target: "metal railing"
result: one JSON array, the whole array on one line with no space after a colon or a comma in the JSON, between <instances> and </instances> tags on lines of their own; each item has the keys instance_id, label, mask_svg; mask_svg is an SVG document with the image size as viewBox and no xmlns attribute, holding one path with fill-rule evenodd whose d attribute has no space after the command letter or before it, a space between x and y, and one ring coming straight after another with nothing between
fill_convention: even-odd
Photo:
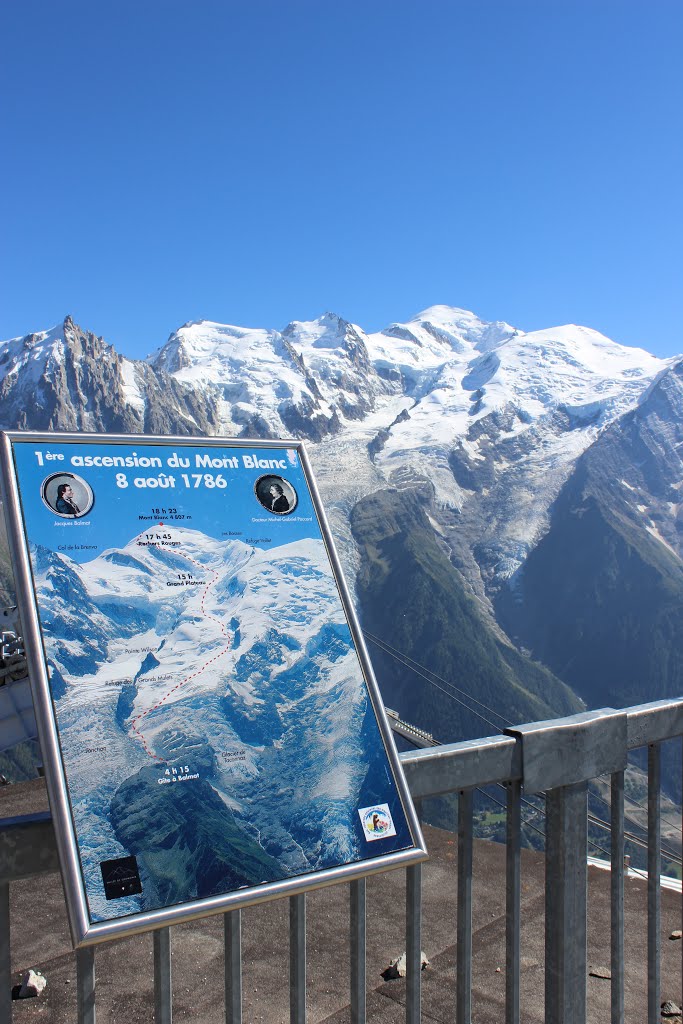
<instances>
[{"instance_id":1,"label":"metal railing","mask_svg":"<svg viewBox=\"0 0 683 1024\"><path fill-rule=\"evenodd\" d=\"M520 1024L520 998L522 901L521 896L521 795L544 794L546 811L545 878L545 1024L585 1024L587 1017L587 886L588 784L605 774L611 777L611 1023L624 1023L624 777L629 750L648 748L647 860L647 1022L655 1024L660 1020L661 966L661 743L683 736L683 699L661 701L620 711L609 709L514 728L504 735L417 750L400 755L412 794L418 805L427 798L455 794L458 806L457 859L457 946L455 999L452 1018L456 1024L471 1024L472 1001L474 791L499 782L507 789L506 841L505 1024ZM10 955L9 889L12 881L57 869L56 847L48 813L0 821L0 1024L12 1022ZM419 1024L421 1017L422 864L406 870L406 942L407 964L405 1020L410 1024ZM350 1019L355 1024L366 1021L366 879L350 882ZM306 896L289 897L290 1020L295 1024L306 1021ZM225 1020L230 1024L242 1022L242 966L241 911L224 914ZM155 1024L172 1024L171 933L166 927L153 933ZM78 1024L96 1024L95 946L77 952Z\"/></svg>"}]
</instances>

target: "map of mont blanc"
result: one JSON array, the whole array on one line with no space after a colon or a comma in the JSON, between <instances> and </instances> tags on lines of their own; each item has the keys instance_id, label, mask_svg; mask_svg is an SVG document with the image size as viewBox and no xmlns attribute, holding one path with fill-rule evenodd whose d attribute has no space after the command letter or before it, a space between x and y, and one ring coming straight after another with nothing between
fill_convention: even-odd
<instances>
[{"instance_id":1,"label":"map of mont blanc","mask_svg":"<svg viewBox=\"0 0 683 1024\"><path fill-rule=\"evenodd\" d=\"M55 444L14 443L14 457L64 772L91 922L106 921L376 857L414 845L342 604L306 479L296 449L110 444L59 441Z\"/></svg>"}]
</instances>

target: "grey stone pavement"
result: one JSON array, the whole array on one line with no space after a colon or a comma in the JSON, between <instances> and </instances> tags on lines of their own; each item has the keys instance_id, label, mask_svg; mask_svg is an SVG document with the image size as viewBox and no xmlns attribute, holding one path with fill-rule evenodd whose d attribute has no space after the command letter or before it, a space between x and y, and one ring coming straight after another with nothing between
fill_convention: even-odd
<instances>
[{"instance_id":1,"label":"grey stone pavement","mask_svg":"<svg viewBox=\"0 0 683 1024\"><path fill-rule=\"evenodd\" d=\"M14 1003L14 1023L76 1024L76 971L65 915L60 875L50 874L11 885L12 968L14 982L30 967L41 970L49 982L41 997ZM423 974L423 1023L455 1021L456 838L450 833L428 827L424 830L431 860L423 866L423 948L431 964ZM315 891L307 896L307 1010L309 1024L346 1024L350 1021L348 951L349 886L344 885ZM473 1020L477 1024L500 1024L504 1019L505 979L505 934L504 847L477 840L474 853ZM242 912L244 1020L247 1024L289 1024L288 904L285 899ZM405 982L400 980L385 982L380 974L405 948L405 873L399 870L367 879L367 1019L374 1024L399 1024L405 1020ZM222 917L218 916L172 929L174 1021L214 1024L224 1021ZM152 936L148 934L103 945L96 952L98 1024L139 1024L154 1021ZM544 866L541 854L522 852L522 1020L531 1024L543 1022ZM641 1024L647 1019L646 882L639 879L626 879L626 1021ZM589 867L589 965L610 966L609 872ZM662 893L662 1000L681 1001L681 942L668 938L681 924L681 895L664 889ZM0 789L0 818L46 808L42 781ZM587 977L590 1024L606 1024L610 1018L610 981Z\"/></svg>"}]
</instances>

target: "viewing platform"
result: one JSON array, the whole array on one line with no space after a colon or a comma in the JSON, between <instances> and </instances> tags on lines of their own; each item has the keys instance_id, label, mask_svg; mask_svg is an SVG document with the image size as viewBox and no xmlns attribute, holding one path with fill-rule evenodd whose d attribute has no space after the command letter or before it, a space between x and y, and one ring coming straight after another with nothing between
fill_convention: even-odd
<instances>
[{"instance_id":1,"label":"viewing platform","mask_svg":"<svg viewBox=\"0 0 683 1024\"><path fill-rule=\"evenodd\" d=\"M610 709L522 727L506 735L429 748L400 755L413 796L418 802L432 795L455 793L459 819L456 833L424 826L430 858L427 863L146 934L72 952L43 780L2 788L0 795L0 1023L41 1020L54 1024L137 1024L157 1022L300 1024L397 1024L401 1022L573 1024L659 1023L662 1002L682 1004L682 939L673 937L682 927L681 893L661 885L660 773L662 744L683 734L683 700L663 701L615 712ZM648 749L648 872L640 878L624 870L623 776L627 752L641 746ZM587 786L591 778L610 775L613 872L587 865ZM498 781L507 787L507 845L473 838L473 792ZM520 848L522 784L525 792L546 794L546 854ZM49 983L39 998L11 1002L9 994L27 968L40 969ZM407 949L408 977L385 981L383 971ZM419 972L421 949L430 963Z\"/></svg>"}]
</instances>

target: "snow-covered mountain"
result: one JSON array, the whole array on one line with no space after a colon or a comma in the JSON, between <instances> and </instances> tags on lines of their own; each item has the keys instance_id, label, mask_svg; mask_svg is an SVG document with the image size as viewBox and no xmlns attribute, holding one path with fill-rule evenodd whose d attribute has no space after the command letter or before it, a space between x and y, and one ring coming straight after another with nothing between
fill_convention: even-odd
<instances>
[{"instance_id":1,"label":"snow-covered mountain","mask_svg":"<svg viewBox=\"0 0 683 1024\"><path fill-rule=\"evenodd\" d=\"M337 529L344 535L350 509L360 497L382 485L404 486L411 481L428 480L446 539L457 550L470 584L482 599L514 571L548 526L548 510L579 456L604 427L637 403L643 391L668 364L639 349L626 348L587 328L572 325L525 334L505 323L486 323L466 310L434 305L406 324L394 324L374 335L329 313L315 321L291 323L283 332L239 329L205 322L183 326L151 360L151 365L172 375L180 383L201 388L217 411L219 430L225 434L298 435L316 442L314 457L324 495ZM474 560L470 550L476 541L480 551Z\"/></svg>"},{"instance_id":2,"label":"snow-covered mountain","mask_svg":"<svg viewBox=\"0 0 683 1024\"><path fill-rule=\"evenodd\" d=\"M282 330L237 327L204 321L185 324L146 361L129 361L67 318L63 327L0 344L2 426L267 437L297 436L307 440L317 479L350 584L357 584L362 615L376 623L371 602L388 603L400 550L408 558L407 534L430 539L431 562L415 569L463 594L477 615L444 624L451 646L463 642L456 630L489 631L520 686L543 689L526 656L540 634L519 625L529 594L524 590L525 566L552 531L557 504L592 451L610 451L600 485L606 506L615 500L607 481L621 480L631 528L679 562L681 461L679 443L683 406L677 385L681 363L617 344L590 328L569 325L526 333L504 322L488 323L463 309L434 305L410 320L371 334L331 313L312 321L291 323ZM408 629L393 616L389 641L418 661L439 660L418 627ZM405 616L428 615L428 599L410 597L417 575L407 582ZM661 693L683 688L677 668L662 684ZM546 652L553 641L544 634L543 658L565 679L560 663ZM387 664L383 683L388 702L394 677ZM491 654L491 686L498 670ZM591 683L580 690L590 704ZM559 708L564 696L549 701Z\"/></svg>"}]
</instances>

